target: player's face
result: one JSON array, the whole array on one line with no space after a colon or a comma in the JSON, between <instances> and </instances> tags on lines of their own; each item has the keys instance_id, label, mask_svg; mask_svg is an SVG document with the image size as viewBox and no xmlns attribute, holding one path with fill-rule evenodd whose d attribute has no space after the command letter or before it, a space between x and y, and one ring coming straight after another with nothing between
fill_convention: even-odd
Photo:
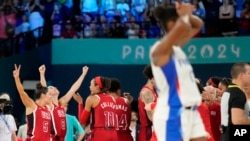
<instances>
[{"instance_id":1,"label":"player's face","mask_svg":"<svg viewBox=\"0 0 250 141\"><path fill-rule=\"evenodd\" d=\"M50 94L54 96L58 96L59 95L59 91L56 87L52 86L49 86L48 89Z\"/></svg>"},{"instance_id":2,"label":"player's face","mask_svg":"<svg viewBox=\"0 0 250 141\"><path fill-rule=\"evenodd\" d=\"M46 104L51 104L52 103L53 95L48 91L44 96L44 101L46 101Z\"/></svg>"},{"instance_id":3,"label":"player's face","mask_svg":"<svg viewBox=\"0 0 250 141\"><path fill-rule=\"evenodd\" d=\"M98 85L97 86L94 79L92 79L90 83L90 86L89 86L91 94L96 94L100 91Z\"/></svg>"},{"instance_id":4,"label":"player's face","mask_svg":"<svg viewBox=\"0 0 250 141\"><path fill-rule=\"evenodd\" d=\"M228 86L226 86L221 83L219 83L218 87L218 91L217 95L219 96L223 96L221 95L226 91L227 87Z\"/></svg>"}]
</instances>

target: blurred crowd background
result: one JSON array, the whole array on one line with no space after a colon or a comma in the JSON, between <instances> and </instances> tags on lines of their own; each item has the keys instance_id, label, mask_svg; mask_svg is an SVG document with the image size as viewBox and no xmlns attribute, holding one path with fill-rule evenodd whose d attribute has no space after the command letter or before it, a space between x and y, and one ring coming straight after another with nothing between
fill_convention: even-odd
<instances>
[{"instance_id":1,"label":"blurred crowd background","mask_svg":"<svg viewBox=\"0 0 250 141\"><path fill-rule=\"evenodd\" d=\"M174 0L0 0L0 52L0 56L5 56L14 52L21 52L30 48L36 47L42 44L50 43L53 38L127 38L131 39L146 38L156 38L160 37L162 33L159 26L158 22L154 19L152 11L155 6L160 4L165 5L170 5L174 4ZM250 2L247 0L186 0L183 2L191 2L195 7L193 14L197 15L203 19L205 24L200 33L195 36L198 37L209 37L232 36L245 36L250 35Z\"/></svg>"}]
</instances>

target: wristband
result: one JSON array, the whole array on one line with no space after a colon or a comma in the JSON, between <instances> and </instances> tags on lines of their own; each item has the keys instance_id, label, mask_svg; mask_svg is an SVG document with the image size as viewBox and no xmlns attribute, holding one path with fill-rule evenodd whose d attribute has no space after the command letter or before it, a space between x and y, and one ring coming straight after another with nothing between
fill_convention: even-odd
<instances>
[{"instance_id":1,"label":"wristband","mask_svg":"<svg viewBox=\"0 0 250 141\"><path fill-rule=\"evenodd\" d=\"M81 118L81 115L84 109L83 104L78 104L78 120L82 119Z\"/></svg>"},{"instance_id":2,"label":"wristband","mask_svg":"<svg viewBox=\"0 0 250 141\"><path fill-rule=\"evenodd\" d=\"M185 16L181 16L181 20L186 24L190 24L190 22L189 15L183 15Z\"/></svg>"}]
</instances>

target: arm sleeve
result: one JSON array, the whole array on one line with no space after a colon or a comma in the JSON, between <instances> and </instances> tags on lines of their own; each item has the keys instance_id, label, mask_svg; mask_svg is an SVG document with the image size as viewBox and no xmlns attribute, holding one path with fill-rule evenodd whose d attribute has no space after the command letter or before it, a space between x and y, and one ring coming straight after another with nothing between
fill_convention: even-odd
<instances>
[{"instance_id":1,"label":"arm sleeve","mask_svg":"<svg viewBox=\"0 0 250 141\"><path fill-rule=\"evenodd\" d=\"M78 104L78 119L79 121L84 108L83 105L84 104Z\"/></svg>"},{"instance_id":2,"label":"arm sleeve","mask_svg":"<svg viewBox=\"0 0 250 141\"><path fill-rule=\"evenodd\" d=\"M83 110L83 111L80 116L80 119L79 120L81 124L86 124L86 123L88 120L90 116L90 112L86 110Z\"/></svg>"}]
</instances>

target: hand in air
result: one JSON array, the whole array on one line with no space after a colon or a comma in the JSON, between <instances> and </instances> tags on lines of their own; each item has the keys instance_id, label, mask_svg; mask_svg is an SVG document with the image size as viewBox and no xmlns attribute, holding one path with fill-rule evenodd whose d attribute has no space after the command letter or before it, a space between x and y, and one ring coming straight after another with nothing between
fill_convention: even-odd
<instances>
[{"instance_id":1,"label":"hand in air","mask_svg":"<svg viewBox=\"0 0 250 141\"><path fill-rule=\"evenodd\" d=\"M15 69L13 71L13 76L14 78L18 78L20 74L21 65L18 65L18 67L15 63L14 67Z\"/></svg>"},{"instance_id":2,"label":"hand in air","mask_svg":"<svg viewBox=\"0 0 250 141\"><path fill-rule=\"evenodd\" d=\"M84 66L82 69L82 72L85 76L87 74L89 67L88 66Z\"/></svg>"},{"instance_id":3,"label":"hand in air","mask_svg":"<svg viewBox=\"0 0 250 141\"><path fill-rule=\"evenodd\" d=\"M79 104L82 104L83 103L83 99L79 93L75 93L73 96L74 100Z\"/></svg>"},{"instance_id":4,"label":"hand in air","mask_svg":"<svg viewBox=\"0 0 250 141\"><path fill-rule=\"evenodd\" d=\"M192 13L194 10L194 6L188 3L185 3L175 2L175 5L177 13L179 16L190 15L192 15Z\"/></svg>"},{"instance_id":5,"label":"hand in air","mask_svg":"<svg viewBox=\"0 0 250 141\"><path fill-rule=\"evenodd\" d=\"M46 68L46 66L45 65L41 65L39 68L39 72L43 74L45 74Z\"/></svg>"}]
</instances>

